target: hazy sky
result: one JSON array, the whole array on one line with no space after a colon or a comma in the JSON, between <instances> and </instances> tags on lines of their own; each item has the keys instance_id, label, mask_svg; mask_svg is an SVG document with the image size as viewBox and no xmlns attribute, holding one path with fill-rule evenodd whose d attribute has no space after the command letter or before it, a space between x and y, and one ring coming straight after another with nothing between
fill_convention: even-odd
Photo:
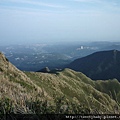
<instances>
[{"instance_id":1,"label":"hazy sky","mask_svg":"<svg viewBox=\"0 0 120 120\"><path fill-rule=\"evenodd\" d=\"M72 41L101 41L99 40L106 41L120 41L120 0L0 0L0 44L6 43L10 44L15 43L40 42L47 42Z\"/></svg>"}]
</instances>

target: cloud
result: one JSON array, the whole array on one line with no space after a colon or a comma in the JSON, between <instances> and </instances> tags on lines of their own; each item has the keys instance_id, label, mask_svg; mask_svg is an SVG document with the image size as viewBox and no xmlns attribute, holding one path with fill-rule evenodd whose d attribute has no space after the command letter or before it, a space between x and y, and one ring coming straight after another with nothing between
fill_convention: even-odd
<instances>
[{"instance_id":1,"label":"cloud","mask_svg":"<svg viewBox=\"0 0 120 120\"><path fill-rule=\"evenodd\" d=\"M3 15L3 16L8 15L12 15L10 14L18 16L27 15L33 15L37 16L35 15L39 16L39 15L44 17L47 16L51 16L56 15L54 16L58 15L56 16L61 15L62 15L64 11L64 15L66 13L65 10L66 9L46 9L46 7L36 7L22 6L23 7L19 6L15 5L16 6L9 5L11 6L4 5L6 6L1 6L0 9L0 16Z\"/></svg>"},{"instance_id":2,"label":"cloud","mask_svg":"<svg viewBox=\"0 0 120 120\"><path fill-rule=\"evenodd\" d=\"M119 2L114 1L102 0L67 0L64 2L60 4L56 1L52 2L41 2L41 0L8 0L10 1L6 0L2 1L0 0L0 6L1 8L19 12L19 11L24 13L39 14L55 14L74 15L74 14L77 15L85 14L85 15L89 14L88 15L92 14L93 15L99 15L107 13L107 14L110 13L111 15L112 11L114 13L116 12L118 15L120 12L120 7Z\"/></svg>"},{"instance_id":3,"label":"cloud","mask_svg":"<svg viewBox=\"0 0 120 120\"><path fill-rule=\"evenodd\" d=\"M96 12L96 10L100 11L104 13L106 12L107 13L113 13L111 12L115 13L119 13L120 11L120 2L119 1L111 0L112 1L108 0L68 0L70 1L78 3L79 6L83 4L85 5L83 6L87 6L87 9L91 8L89 9L91 10L95 10ZM82 8L82 9L86 9L86 7Z\"/></svg>"},{"instance_id":4,"label":"cloud","mask_svg":"<svg viewBox=\"0 0 120 120\"><path fill-rule=\"evenodd\" d=\"M26 4L36 6L41 6L55 8L64 8L66 7L61 5L49 3L37 1L33 0L35 1L31 0L8 0L10 1L5 0L4 2L8 2L11 3L9 2L14 3Z\"/></svg>"},{"instance_id":5,"label":"cloud","mask_svg":"<svg viewBox=\"0 0 120 120\"><path fill-rule=\"evenodd\" d=\"M55 3L46 2L42 2L38 0L11 0L7 1L9 0L3 0L5 1L0 1L0 10L4 11L6 13L19 13L17 14L22 13L33 14L37 15L35 14L42 15L40 14L48 15L60 13L60 14L64 12L62 11L65 11L67 7L64 5L59 4L56 2L57 3L53 2Z\"/></svg>"},{"instance_id":6,"label":"cloud","mask_svg":"<svg viewBox=\"0 0 120 120\"><path fill-rule=\"evenodd\" d=\"M76 2L89 3L100 3L102 1L98 0L72 0Z\"/></svg>"}]
</instances>

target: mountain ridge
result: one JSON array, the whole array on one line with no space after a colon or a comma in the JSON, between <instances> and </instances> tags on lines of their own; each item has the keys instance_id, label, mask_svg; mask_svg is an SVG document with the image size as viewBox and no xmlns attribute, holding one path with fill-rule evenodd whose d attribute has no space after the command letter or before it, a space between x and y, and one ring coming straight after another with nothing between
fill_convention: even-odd
<instances>
[{"instance_id":1,"label":"mountain ridge","mask_svg":"<svg viewBox=\"0 0 120 120\"><path fill-rule=\"evenodd\" d=\"M82 72L92 79L96 80L99 79L104 79L102 80L109 79L113 79L115 78L119 80L120 82L120 73L119 75L120 67L119 69L120 63L120 51L116 50L111 50L109 51L103 51L97 52L82 58L77 59L70 63L67 67L76 71L80 71Z\"/></svg>"}]
</instances>

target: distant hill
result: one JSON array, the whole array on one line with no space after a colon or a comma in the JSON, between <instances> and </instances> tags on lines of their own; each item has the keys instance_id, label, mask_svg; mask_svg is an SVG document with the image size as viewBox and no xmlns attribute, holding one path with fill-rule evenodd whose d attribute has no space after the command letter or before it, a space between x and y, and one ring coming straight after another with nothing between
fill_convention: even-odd
<instances>
[{"instance_id":1,"label":"distant hill","mask_svg":"<svg viewBox=\"0 0 120 120\"><path fill-rule=\"evenodd\" d=\"M44 68L36 72L38 72L49 73L50 71L51 70L47 67Z\"/></svg>"},{"instance_id":2,"label":"distant hill","mask_svg":"<svg viewBox=\"0 0 120 120\"><path fill-rule=\"evenodd\" d=\"M94 81L89 78L82 73L80 72L76 72L70 69L65 69L62 71L57 71L54 75L54 73L29 72L23 72L19 70L9 62L7 58L1 53L0 54L0 108L0 115L4 115L6 113L18 113L27 114L27 113L31 114L35 113L38 114L36 115L49 113L54 114L64 114L62 113L69 114L92 113L96 114L101 113L120 113L120 84L116 79L104 81L98 80L99 81Z\"/></svg>"},{"instance_id":3,"label":"distant hill","mask_svg":"<svg viewBox=\"0 0 120 120\"><path fill-rule=\"evenodd\" d=\"M96 80L101 79L103 80L116 78L117 79L120 81L120 51L116 50L108 50L110 51L105 51L97 52L82 58L77 59L69 64L68 67L68 68L73 69L73 70L82 72L92 79Z\"/></svg>"}]
</instances>

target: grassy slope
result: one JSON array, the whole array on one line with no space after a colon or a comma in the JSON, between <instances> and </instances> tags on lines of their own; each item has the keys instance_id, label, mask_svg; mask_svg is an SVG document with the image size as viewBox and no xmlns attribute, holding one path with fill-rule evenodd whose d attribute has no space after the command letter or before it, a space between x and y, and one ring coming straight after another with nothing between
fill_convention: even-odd
<instances>
[{"instance_id":1,"label":"grassy slope","mask_svg":"<svg viewBox=\"0 0 120 120\"><path fill-rule=\"evenodd\" d=\"M41 98L42 89L32 82L29 77L25 76L27 75L23 73L23 72L19 70L8 61L3 54L0 53L0 104L2 104L1 101L5 100L3 99L8 99L9 97L10 101L12 101L14 109L14 113L16 111L24 112L22 113L26 113L30 110L27 110L26 105L26 100L32 100L30 99L34 100L36 96L40 96ZM3 108L0 108L0 111L3 111Z\"/></svg>"},{"instance_id":2,"label":"grassy slope","mask_svg":"<svg viewBox=\"0 0 120 120\"><path fill-rule=\"evenodd\" d=\"M104 81L93 81L89 78L87 77L83 74L79 72L75 72L75 71L69 69L65 69L65 70L56 74L43 73L27 72L26 71L27 76L31 78L33 82L45 90L48 94L51 97L55 95L58 96L65 96L65 97L69 102L73 102L76 104L83 104L93 112L99 110L99 113L103 113L101 112L108 113L114 113L117 108L118 110L118 107L114 99L116 100L117 97L113 97L113 99L111 99L109 92L115 90L117 95L118 92L120 92L116 90L119 89L120 89L120 84L115 80L106 82ZM114 87L112 85L111 87L111 83L117 85L117 89L116 88L112 89L110 89ZM109 87L106 87L107 86Z\"/></svg>"}]
</instances>

